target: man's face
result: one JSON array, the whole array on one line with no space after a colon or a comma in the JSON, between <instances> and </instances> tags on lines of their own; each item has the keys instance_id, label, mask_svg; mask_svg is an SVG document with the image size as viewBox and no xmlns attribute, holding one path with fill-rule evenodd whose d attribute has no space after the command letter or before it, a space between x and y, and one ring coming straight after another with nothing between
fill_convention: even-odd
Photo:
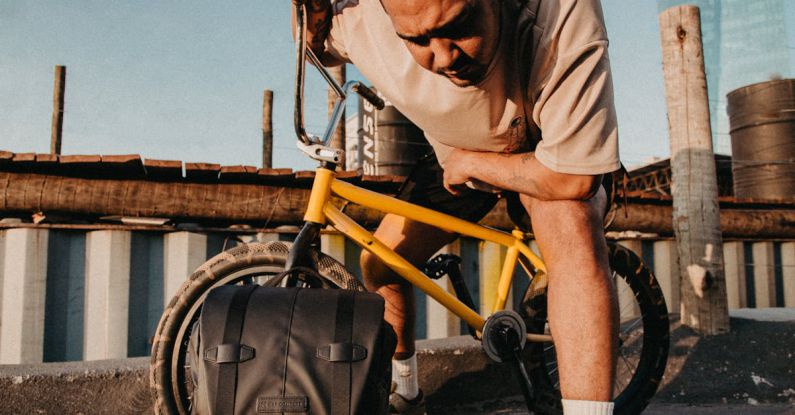
<instances>
[{"instance_id":1,"label":"man's face","mask_svg":"<svg viewBox=\"0 0 795 415\"><path fill-rule=\"evenodd\" d=\"M496 49L499 32L499 1L493 0L381 0L384 8L388 14L399 37L403 39L410 53L418 64L428 70L446 77L457 86L467 86L479 83L485 75Z\"/></svg>"}]
</instances>

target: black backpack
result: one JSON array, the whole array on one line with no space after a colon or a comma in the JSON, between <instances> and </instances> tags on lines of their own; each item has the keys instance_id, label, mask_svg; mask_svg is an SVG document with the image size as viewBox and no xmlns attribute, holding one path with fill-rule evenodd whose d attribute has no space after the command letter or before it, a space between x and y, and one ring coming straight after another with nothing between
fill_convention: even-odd
<instances>
[{"instance_id":1,"label":"black backpack","mask_svg":"<svg viewBox=\"0 0 795 415\"><path fill-rule=\"evenodd\" d=\"M190 367L195 387L192 402L192 414L308 413L313 414L387 414L391 380L391 359L396 343L394 331L383 319L384 300L374 293L335 289L288 288L244 285L240 286L223 286L210 291L203 305L200 318L194 326L190 341Z\"/></svg>"}]
</instances>

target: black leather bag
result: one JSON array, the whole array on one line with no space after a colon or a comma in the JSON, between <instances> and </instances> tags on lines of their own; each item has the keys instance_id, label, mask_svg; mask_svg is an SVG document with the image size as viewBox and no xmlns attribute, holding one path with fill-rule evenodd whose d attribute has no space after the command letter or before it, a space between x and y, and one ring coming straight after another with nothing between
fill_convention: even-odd
<instances>
[{"instance_id":1,"label":"black leather bag","mask_svg":"<svg viewBox=\"0 0 795 415\"><path fill-rule=\"evenodd\" d=\"M394 331L383 319L384 301L378 294L337 289L282 288L249 285L218 287L208 294L190 338L191 375L195 386L192 404L192 414L382 414L387 412L391 378L391 359L396 343Z\"/></svg>"}]
</instances>

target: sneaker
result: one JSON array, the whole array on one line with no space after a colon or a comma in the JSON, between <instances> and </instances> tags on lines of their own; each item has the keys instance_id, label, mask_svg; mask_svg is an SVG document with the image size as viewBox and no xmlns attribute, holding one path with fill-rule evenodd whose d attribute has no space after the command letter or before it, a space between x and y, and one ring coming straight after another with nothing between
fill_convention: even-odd
<instances>
[{"instance_id":1,"label":"sneaker","mask_svg":"<svg viewBox=\"0 0 795 415\"><path fill-rule=\"evenodd\" d=\"M426 406L423 392L420 389L417 396L410 400L395 392L396 385L393 381L392 386L392 391L389 397L389 414L416 415L426 415Z\"/></svg>"}]
</instances>

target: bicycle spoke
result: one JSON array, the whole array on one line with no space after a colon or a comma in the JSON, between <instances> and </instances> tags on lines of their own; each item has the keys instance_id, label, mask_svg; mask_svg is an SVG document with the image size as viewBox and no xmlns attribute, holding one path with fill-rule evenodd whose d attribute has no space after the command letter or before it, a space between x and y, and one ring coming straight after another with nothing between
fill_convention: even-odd
<instances>
[{"instance_id":1,"label":"bicycle spoke","mask_svg":"<svg viewBox=\"0 0 795 415\"><path fill-rule=\"evenodd\" d=\"M622 380L623 376L618 376L618 372L616 375L615 382L614 382L618 387L614 389L617 391L622 391L626 388L627 384L628 383L621 382L621 378Z\"/></svg>"},{"instance_id":2,"label":"bicycle spoke","mask_svg":"<svg viewBox=\"0 0 795 415\"><path fill-rule=\"evenodd\" d=\"M640 324L642 323L642 318L639 318L628 327L624 330L623 329L622 334L625 334L630 332L636 327Z\"/></svg>"}]
</instances>

